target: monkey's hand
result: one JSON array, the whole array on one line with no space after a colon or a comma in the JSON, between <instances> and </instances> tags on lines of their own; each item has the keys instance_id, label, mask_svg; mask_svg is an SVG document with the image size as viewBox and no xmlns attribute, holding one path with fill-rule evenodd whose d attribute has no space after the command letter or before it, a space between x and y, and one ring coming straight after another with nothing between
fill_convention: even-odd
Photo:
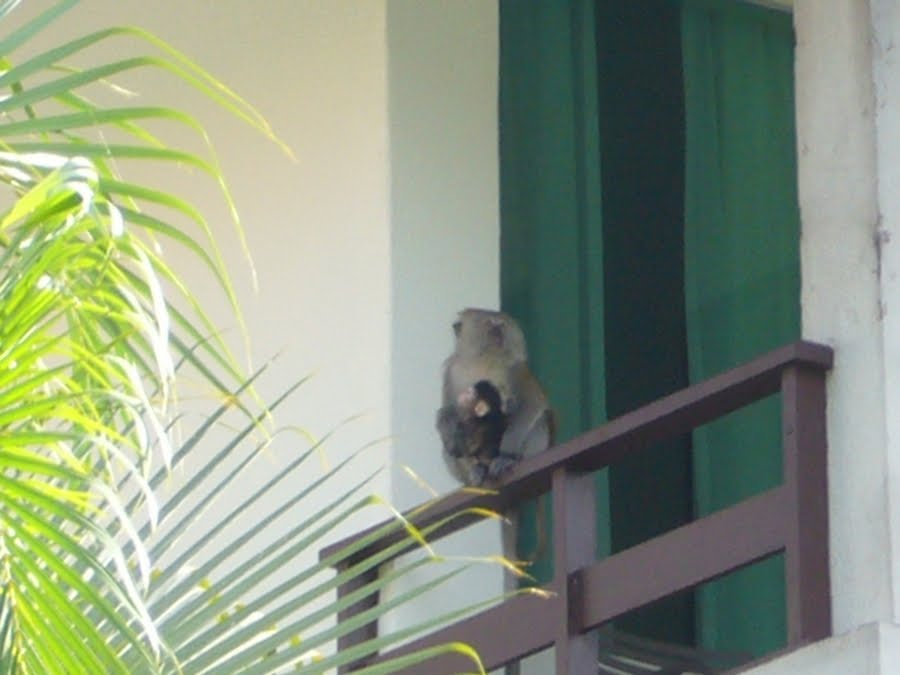
<instances>
[{"instance_id":1,"label":"monkey's hand","mask_svg":"<svg viewBox=\"0 0 900 675\"><path fill-rule=\"evenodd\" d=\"M500 452L491 461L487 467L486 479L493 482L498 480L506 473L521 461L522 457L516 454Z\"/></svg>"},{"instance_id":2,"label":"monkey's hand","mask_svg":"<svg viewBox=\"0 0 900 675\"><path fill-rule=\"evenodd\" d=\"M488 479L488 466L480 462L474 461L467 462L467 478L464 483L469 486L478 487L482 486Z\"/></svg>"}]
</instances>

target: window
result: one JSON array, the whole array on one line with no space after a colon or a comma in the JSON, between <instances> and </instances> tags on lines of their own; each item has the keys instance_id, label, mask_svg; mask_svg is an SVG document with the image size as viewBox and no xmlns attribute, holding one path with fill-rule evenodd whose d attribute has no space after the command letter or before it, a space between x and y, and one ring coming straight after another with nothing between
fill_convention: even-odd
<instances>
[{"instance_id":1,"label":"window","mask_svg":"<svg viewBox=\"0 0 900 675\"><path fill-rule=\"evenodd\" d=\"M790 14L733 0L569 0L543 4L501 0L501 103L502 292L504 308L521 319L528 335L532 361L560 414L563 439L799 336L799 243L793 102L793 38ZM601 554L618 551L775 484L781 479L777 401L641 455L597 480L603 500ZM623 628L670 641L761 654L784 644L783 578L776 559L686 597L680 597L624 621Z\"/></svg>"}]
</instances>

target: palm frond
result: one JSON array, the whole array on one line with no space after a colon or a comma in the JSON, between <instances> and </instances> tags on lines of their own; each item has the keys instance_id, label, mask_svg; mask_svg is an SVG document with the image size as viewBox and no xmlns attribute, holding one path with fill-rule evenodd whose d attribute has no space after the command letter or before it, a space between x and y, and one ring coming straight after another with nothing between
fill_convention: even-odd
<instances>
[{"instance_id":1,"label":"palm frond","mask_svg":"<svg viewBox=\"0 0 900 675\"><path fill-rule=\"evenodd\" d=\"M160 39L131 26L100 30L16 60L15 55L78 3L60 0L0 39L0 182L8 198L0 203L0 675L58 673L268 673L299 665L317 672L397 642L448 617L379 638L348 653L328 654L336 637L437 586L460 571L458 565L348 623L337 624L337 613L357 596L331 601L336 588L351 576L371 571L411 544L424 544L431 529L419 531L400 519L323 562L315 554L335 529L382 502L368 494L372 475L352 482L345 477L362 450L324 471L317 464L318 443L296 450L297 437L269 430L271 415L300 382L266 407L253 392L258 373L247 377L197 298L159 253L158 241L172 242L191 252L209 271L240 318L235 295L211 229L200 209L182 196L120 176L119 167L141 161L190 168L219 185L244 247L240 221L202 124L183 111L162 106L100 105L92 101L97 88L119 91L108 79L147 69L160 70L201 93L275 143L280 143L262 116L244 100ZM185 435L189 417L176 388L185 369L214 394L199 423ZM417 557L379 576L358 592L374 593L425 565L447 565L425 545ZM141 52L79 69L70 60L113 38ZM192 131L207 151L199 155L171 146L153 130L161 119ZM334 575L331 567L391 531L405 531L407 539ZM262 458L271 463L270 476L238 505L228 497ZM0 23L18 2L0 0ZM469 655L477 668L479 659L462 645L445 647Z\"/></svg>"},{"instance_id":2,"label":"palm frond","mask_svg":"<svg viewBox=\"0 0 900 675\"><path fill-rule=\"evenodd\" d=\"M80 94L115 74L139 68L162 68L205 92L268 136L272 133L251 107L155 38L135 29L110 29L43 51L15 65L11 55L76 4L68 0L55 4L0 40L4 68L0 79L0 179L10 195L0 215L0 594L0 662L6 672L122 672L123 653L142 671L157 671L168 658L144 598L150 583L150 556L140 528L158 523L159 503L148 479L153 468L172 463L176 362L191 361L215 391L226 392L244 376L221 339L197 341L199 335L215 335L199 301L179 284L191 313L173 312L162 283L178 277L153 251L153 238L166 237L196 252L234 302L233 293L210 233L198 210L183 200L156 189L127 183L112 168L118 159L173 162L198 167L224 187L212 153L207 159L169 148L140 125L144 119L167 118L188 125L206 141L202 126L186 114L166 108L100 108ZM141 56L78 71L62 62L106 39L130 35L162 51L163 56ZM166 218L173 209L194 219L206 239L203 244ZM117 146L104 143L103 127L111 124L134 140ZM0 17L14 7L9 1L0 6Z\"/></svg>"},{"instance_id":3,"label":"palm frond","mask_svg":"<svg viewBox=\"0 0 900 675\"><path fill-rule=\"evenodd\" d=\"M251 438L252 420L238 432L220 450L199 463L190 461L214 426L203 423L191 436L191 448L176 455L194 468L161 509L165 514L149 543L156 559L167 558L179 536L203 524L203 534L155 572L148 603L161 633L184 673L281 672L284 667L304 664L301 670L316 669L309 656L316 653L322 663L345 663L360 657L329 654L336 638L437 587L463 570L465 565L444 560L423 548L408 562L380 574L376 580L337 601L332 600L337 588L351 579L376 569L446 525L445 520L413 533L376 554L368 556L336 574L331 571L388 534L414 529L397 519L320 562L316 556L337 529L375 508L381 518L386 510L382 501L367 492L376 472L350 483L347 476L353 465L366 460L364 450L349 455L329 468L323 468L318 460L319 442L297 451L295 438L276 432L260 443ZM381 591L424 566L450 566L450 570L376 606L351 622L337 623L338 613L365 595ZM277 461L284 454L289 458L239 504L229 503L250 462L260 461L263 448ZM368 643L363 651L370 654L465 613L461 611ZM337 495L325 499L325 489L336 484L343 486ZM294 390L294 386L275 402L276 407ZM293 486L291 491L279 489L284 481ZM472 513L461 513L452 517L471 517ZM227 460L230 468L216 467ZM190 506L183 500L190 494Z\"/></svg>"}]
</instances>

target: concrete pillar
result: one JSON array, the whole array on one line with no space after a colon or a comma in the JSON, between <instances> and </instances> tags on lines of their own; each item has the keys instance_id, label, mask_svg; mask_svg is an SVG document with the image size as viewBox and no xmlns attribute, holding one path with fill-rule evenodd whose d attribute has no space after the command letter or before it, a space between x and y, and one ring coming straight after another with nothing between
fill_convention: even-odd
<instances>
[{"instance_id":1,"label":"concrete pillar","mask_svg":"<svg viewBox=\"0 0 900 675\"><path fill-rule=\"evenodd\" d=\"M481 0L387 0L388 100L390 140L391 264L391 353L392 501L398 508L407 508L429 499L434 491L442 494L458 487L444 466L434 420L440 400L441 366L453 346L452 323L458 310L468 306L497 307L499 303L499 185L497 108L498 4ZM502 574L498 565L481 565L401 610L385 626L406 626L502 593ZM500 539L498 523L485 523L435 544L440 554L475 556L500 553ZM428 570L407 580L395 593L435 575L437 570ZM407 467L423 480L420 484L404 471Z\"/></svg>"},{"instance_id":2,"label":"concrete pillar","mask_svg":"<svg viewBox=\"0 0 900 675\"><path fill-rule=\"evenodd\" d=\"M900 235L900 201L896 195L900 155L898 68L895 46L898 34L898 0L797 0L794 7L797 42L796 76L802 276L803 336L835 346L835 367L829 381L829 469L834 627L837 634L874 621L895 621L899 612L896 585L898 574L897 532L900 522L897 513L897 456L900 451L900 294L897 277L900 261L890 240Z\"/></svg>"},{"instance_id":3,"label":"concrete pillar","mask_svg":"<svg viewBox=\"0 0 900 675\"><path fill-rule=\"evenodd\" d=\"M892 618L896 623L900 617L900 501L900 247L900 119L900 9L899 0L870 0L872 67L874 87L874 119L876 150L876 169L877 221L876 240L879 262L884 361L886 439L888 502L888 523L890 542L890 568L892 583Z\"/></svg>"}]
</instances>

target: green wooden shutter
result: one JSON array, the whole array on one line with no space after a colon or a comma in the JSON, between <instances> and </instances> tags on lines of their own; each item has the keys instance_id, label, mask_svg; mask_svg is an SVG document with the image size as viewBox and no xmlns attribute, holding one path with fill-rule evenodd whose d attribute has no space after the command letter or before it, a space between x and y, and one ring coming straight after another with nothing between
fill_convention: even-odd
<instances>
[{"instance_id":1,"label":"green wooden shutter","mask_svg":"<svg viewBox=\"0 0 900 675\"><path fill-rule=\"evenodd\" d=\"M562 439L601 424L609 413L618 415L686 384L682 250L683 118L678 7L667 0L605 3L571 0L564 2L501 2L501 130L502 298L504 308L521 320L528 336L532 362L560 416ZM600 555L627 547L680 524L690 517L690 461L687 440L674 440L598 476ZM681 597L619 623L626 628L656 637L685 642L693 639L693 609L690 597ZM528 557L536 547L534 531L523 527L520 555ZM540 581L550 578L549 560L542 558L532 571ZM600 161L611 170L601 178ZM650 192L653 199L635 198Z\"/></svg>"},{"instance_id":2,"label":"green wooden shutter","mask_svg":"<svg viewBox=\"0 0 900 675\"><path fill-rule=\"evenodd\" d=\"M531 364L545 386L559 418L559 439L564 439L606 421L605 404L601 203L596 87L596 59L592 0L567 0L563 2L500 1L500 65L501 236L502 306L522 322L528 341ZM600 514L599 547L604 555L609 549L606 479L604 475L597 480L604 512ZM523 526L522 556L532 555L535 545L534 530ZM549 559L542 560L533 571L540 580L549 578Z\"/></svg>"},{"instance_id":3,"label":"green wooden shutter","mask_svg":"<svg viewBox=\"0 0 900 675\"><path fill-rule=\"evenodd\" d=\"M680 386L718 372L799 335L799 278L792 91L792 37L789 16L718 0L618 0L501 1L500 135L501 139L502 297L503 307L521 320L529 341L532 363L560 414L562 439ZM780 478L777 406L770 403L694 434L693 477L688 469L686 440L677 441L598 479L600 502L600 555L623 548L682 520L686 501L702 515L773 484ZM776 560L702 590L696 618L704 645L758 654L782 644L784 637L783 580ZM662 614L642 616L628 628L679 641L694 633L683 622L690 603L670 603ZM535 547L533 530L521 543L523 556ZM550 577L546 560L533 571L540 580ZM680 114L671 86L684 86Z\"/></svg>"},{"instance_id":4,"label":"green wooden shutter","mask_svg":"<svg viewBox=\"0 0 900 675\"><path fill-rule=\"evenodd\" d=\"M691 380L698 381L799 337L799 218L797 202L793 89L793 40L791 15L739 3L684 0L682 17L687 131L685 233L685 256L688 351ZM770 400L694 433L695 499L699 516L776 485L782 476L778 400ZM762 654L785 644L785 618L782 561L776 558L701 589L698 600L699 633L705 647Z\"/></svg>"}]
</instances>

